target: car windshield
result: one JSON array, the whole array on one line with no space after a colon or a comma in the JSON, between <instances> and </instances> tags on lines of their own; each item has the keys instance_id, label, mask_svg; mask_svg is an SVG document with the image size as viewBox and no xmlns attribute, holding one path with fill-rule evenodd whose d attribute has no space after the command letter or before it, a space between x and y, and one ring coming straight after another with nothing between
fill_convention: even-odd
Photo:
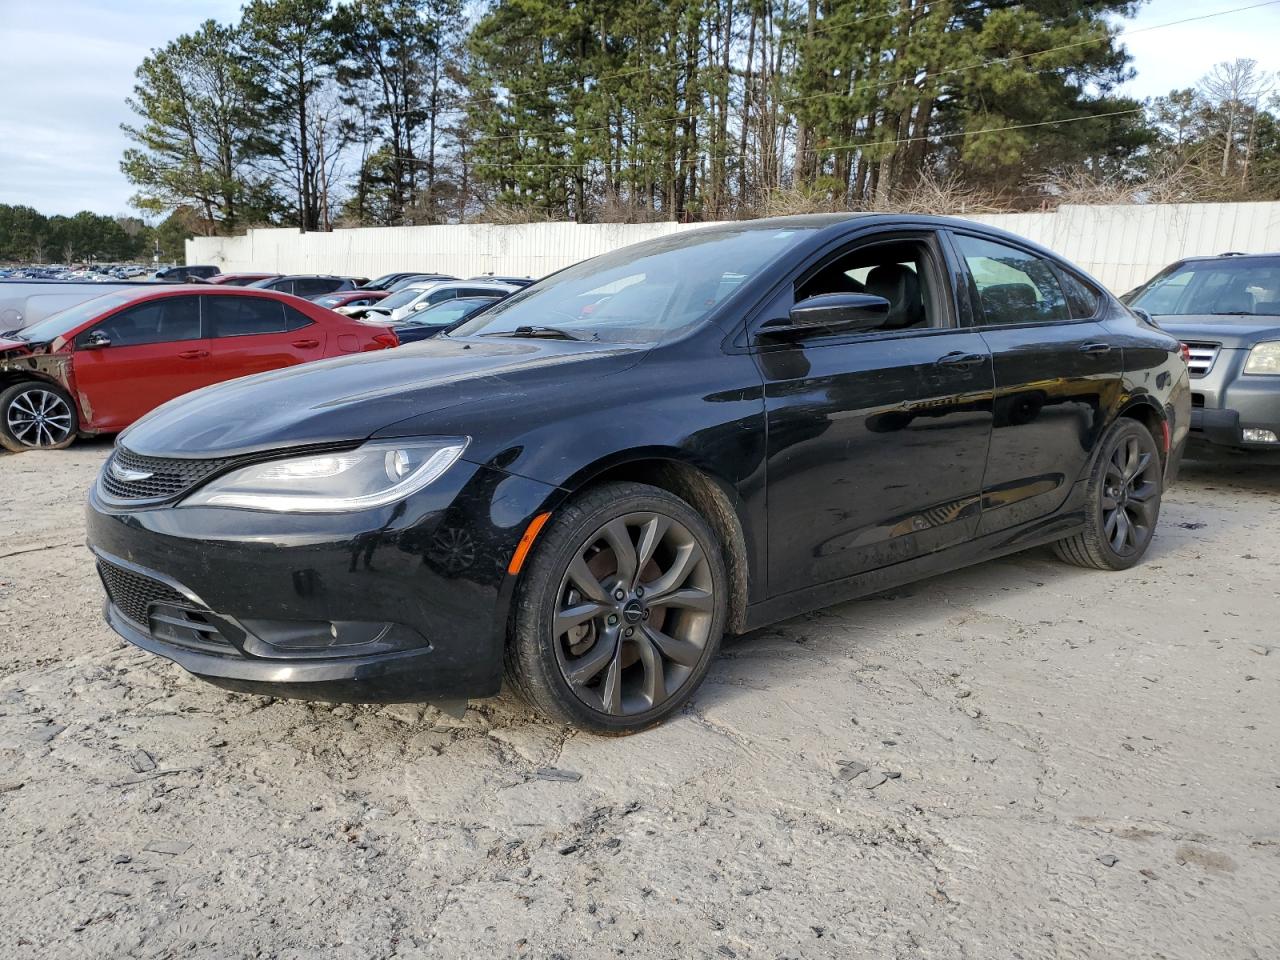
<instances>
[{"instance_id":1,"label":"car windshield","mask_svg":"<svg viewBox=\"0 0 1280 960\"><path fill-rule=\"evenodd\" d=\"M1159 275L1137 291L1129 301L1130 306L1143 309L1153 315L1172 316L1203 315L1249 315L1280 316L1280 258L1245 258L1241 257L1189 262Z\"/></svg>"},{"instance_id":2,"label":"car windshield","mask_svg":"<svg viewBox=\"0 0 1280 960\"><path fill-rule=\"evenodd\" d=\"M434 305L412 315L405 324L415 326L449 326L470 316L480 309L494 302L498 298L486 297L449 300Z\"/></svg>"},{"instance_id":3,"label":"car windshield","mask_svg":"<svg viewBox=\"0 0 1280 960\"><path fill-rule=\"evenodd\" d=\"M420 288L407 288L399 291L379 300L376 305L378 309L393 310L410 304L422 296L427 290Z\"/></svg>"},{"instance_id":4,"label":"car windshield","mask_svg":"<svg viewBox=\"0 0 1280 960\"><path fill-rule=\"evenodd\" d=\"M544 335L605 342L655 344L699 323L743 283L756 276L814 228L755 229L744 227L686 231L626 248L580 263L518 292L451 332L451 336L515 336Z\"/></svg>"},{"instance_id":5,"label":"car windshield","mask_svg":"<svg viewBox=\"0 0 1280 960\"><path fill-rule=\"evenodd\" d=\"M43 319L20 330L18 334L24 340L41 343L51 341L57 337L65 335L82 324L132 299L137 293L126 291L121 291L92 298L70 307Z\"/></svg>"}]
</instances>

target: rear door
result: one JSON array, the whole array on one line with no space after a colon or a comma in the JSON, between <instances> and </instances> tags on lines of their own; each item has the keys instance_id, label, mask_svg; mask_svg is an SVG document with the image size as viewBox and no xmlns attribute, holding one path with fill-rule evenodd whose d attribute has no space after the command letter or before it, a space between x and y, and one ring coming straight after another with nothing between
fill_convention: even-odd
<instances>
[{"instance_id":1,"label":"rear door","mask_svg":"<svg viewBox=\"0 0 1280 960\"><path fill-rule=\"evenodd\" d=\"M109 432L121 429L162 403L209 383L211 356L208 339L202 336L199 296L187 295L153 299L116 312L77 334L73 347L73 378L86 427Z\"/></svg>"},{"instance_id":2,"label":"rear door","mask_svg":"<svg viewBox=\"0 0 1280 960\"><path fill-rule=\"evenodd\" d=\"M1062 272L1058 265L1027 248L962 231L952 231L951 240L967 274L965 314L988 346L994 360L995 396L993 432L983 486L983 509L979 534L995 532L1046 516L1059 508L1086 471L1092 453L1123 388L1123 351L1096 314L1104 301L1082 279Z\"/></svg>"},{"instance_id":3,"label":"rear door","mask_svg":"<svg viewBox=\"0 0 1280 960\"><path fill-rule=\"evenodd\" d=\"M209 335L214 383L322 358L325 354L326 332L323 326L296 309L276 299L249 295L222 295L204 295L206 328Z\"/></svg>"},{"instance_id":4,"label":"rear door","mask_svg":"<svg viewBox=\"0 0 1280 960\"><path fill-rule=\"evenodd\" d=\"M767 422L768 582L771 596L837 580L960 543L973 535L979 518L978 500L991 426L992 373L990 357L980 334L959 327L954 306L954 270L932 230L879 232L856 240L818 258L776 297L759 318L761 324L786 317L794 302L824 293L863 292L885 297L892 305L885 326L872 332L815 334L796 341L770 342L758 325L754 349L764 381Z\"/></svg>"}]
</instances>

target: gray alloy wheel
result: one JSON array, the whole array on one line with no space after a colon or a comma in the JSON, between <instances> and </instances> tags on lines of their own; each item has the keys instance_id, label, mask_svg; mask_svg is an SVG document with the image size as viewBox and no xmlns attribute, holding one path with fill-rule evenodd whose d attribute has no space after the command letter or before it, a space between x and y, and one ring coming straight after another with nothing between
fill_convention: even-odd
<instances>
[{"instance_id":1,"label":"gray alloy wheel","mask_svg":"<svg viewBox=\"0 0 1280 960\"><path fill-rule=\"evenodd\" d=\"M78 427L76 412L69 396L62 390L50 384L38 383L22 383L9 388L0 395L0 441L6 448L16 451L31 449L58 449L66 447L75 439Z\"/></svg>"},{"instance_id":2,"label":"gray alloy wheel","mask_svg":"<svg viewBox=\"0 0 1280 960\"><path fill-rule=\"evenodd\" d=\"M581 542L562 579L552 629L560 673L573 692L588 708L615 716L637 715L661 706L687 682L702 659L709 637L716 602L708 558L689 530L673 518L654 512L630 512L609 521Z\"/></svg>"},{"instance_id":3,"label":"gray alloy wheel","mask_svg":"<svg viewBox=\"0 0 1280 960\"><path fill-rule=\"evenodd\" d=\"M1102 499L1103 531L1111 548L1120 556L1128 556L1145 547L1156 521L1160 482L1160 459L1153 451L1144 450L1137 435L1129 435L1112 452L1104 467L1104 483Z\"/></svg>"},{"instance_id":4,"label":"gray alloy wheel","mask_svg":"<svg viewBox=\"0 0 1280 960\"><path fill-rule=\"evenodd\" d=\"M1123 570L1136 564L1146 552L1158 521L1162 491L1164 465L1151 432L1136 419L1122 418L1110 427L1103 439L1099 455L1092 468L1086 494L1086 522L1083 532L1055 543L1053 547L1060 558L1075 565L1106 570Z\"/></svg>"},{"instance_id":5,"label":"gray alloy wheel","mask_svg":"<svg viewBox=\"0 0 1280 960\"><path fill-rule=\"evenodd\" d=\"M721 540L708 522L688 503L665 489L634 482L609 482L590 489L555 510L519 577L506 652L506 673L516 691L533 706L554 719L603 735L629 734L650 727L681 708L705 677L723 636L728 610L729 580Z\"/></svg>"}]
</instances>

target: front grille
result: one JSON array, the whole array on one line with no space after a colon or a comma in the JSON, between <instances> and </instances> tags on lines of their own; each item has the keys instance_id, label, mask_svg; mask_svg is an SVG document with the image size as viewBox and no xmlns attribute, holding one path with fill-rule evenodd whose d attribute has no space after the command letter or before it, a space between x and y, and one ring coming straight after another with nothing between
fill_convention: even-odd
<instances>
[{"instance_id":1,"label":"front grille","mask_svg":"<svg viewBox=\"0 0 1280 960\"><path fill-rule=\"evenodd\" d=\"M110 601L123 615L136 624L149 629L149 610L152 604L161 603L191 606L191 601L164 583L115 565L100 559L97 567Z\"/></svg>"},{"instance_id":2,"label":"front grille","mask_svg":"<svg viewBox=\"0 0 1280 960\"><path fill-rule=\"evenodd\" d=\"M1186 342L1190 356L1188 363L1189 375L1194 378L1200 378L1208 374L1216 359L1220 348L1218 344L1209 342Z\"/></svg>"},{"instance_id":3,"label":"front grille","mask_svg":"<svg viewBox=\"0 0 1280 960\"><path fill-rule=\"evenodd\" d=\"M141 456L121 447L110 458L102 474L102 488L110 498L122 501L138 500L155 501L177 498L232 463L233 458L197 459L159 458ZM128 473L138 474L137 479L128 479ZM113 472L113 467L125 473L123 477L118 473Z\"/></svg>"}]
</instances>

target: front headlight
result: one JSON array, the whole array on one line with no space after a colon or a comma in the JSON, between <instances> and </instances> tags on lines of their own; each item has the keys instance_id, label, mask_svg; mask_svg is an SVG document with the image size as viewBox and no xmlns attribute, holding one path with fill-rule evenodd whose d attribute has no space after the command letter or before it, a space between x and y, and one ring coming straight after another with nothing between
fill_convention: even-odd
<instances>
[{"instance_id":1,"label":"front headlight","mask_svg":"<svg viewBox=\"0 0 1280 960\"><path fill-rule=\"evenodd\" d=\"M437 437L369 442L356 449L270 461L238 469L209 482L183 501L181 506L215 506L279 512L347 512L378 507L395 502L429 485L457 461L467 447L470 438Z\"/></svg>"},{"instance_id":2,"label":"front headlight","mask_svg":"<svg viewBox=\"0 0 1280 960\"><path fill-rule=\"evenodd\" d=\"M1250 352L1244 368L1244 374L1280 375L1280 341L1273 341L1256 344Z\"/></svg>"}]
</instances>

